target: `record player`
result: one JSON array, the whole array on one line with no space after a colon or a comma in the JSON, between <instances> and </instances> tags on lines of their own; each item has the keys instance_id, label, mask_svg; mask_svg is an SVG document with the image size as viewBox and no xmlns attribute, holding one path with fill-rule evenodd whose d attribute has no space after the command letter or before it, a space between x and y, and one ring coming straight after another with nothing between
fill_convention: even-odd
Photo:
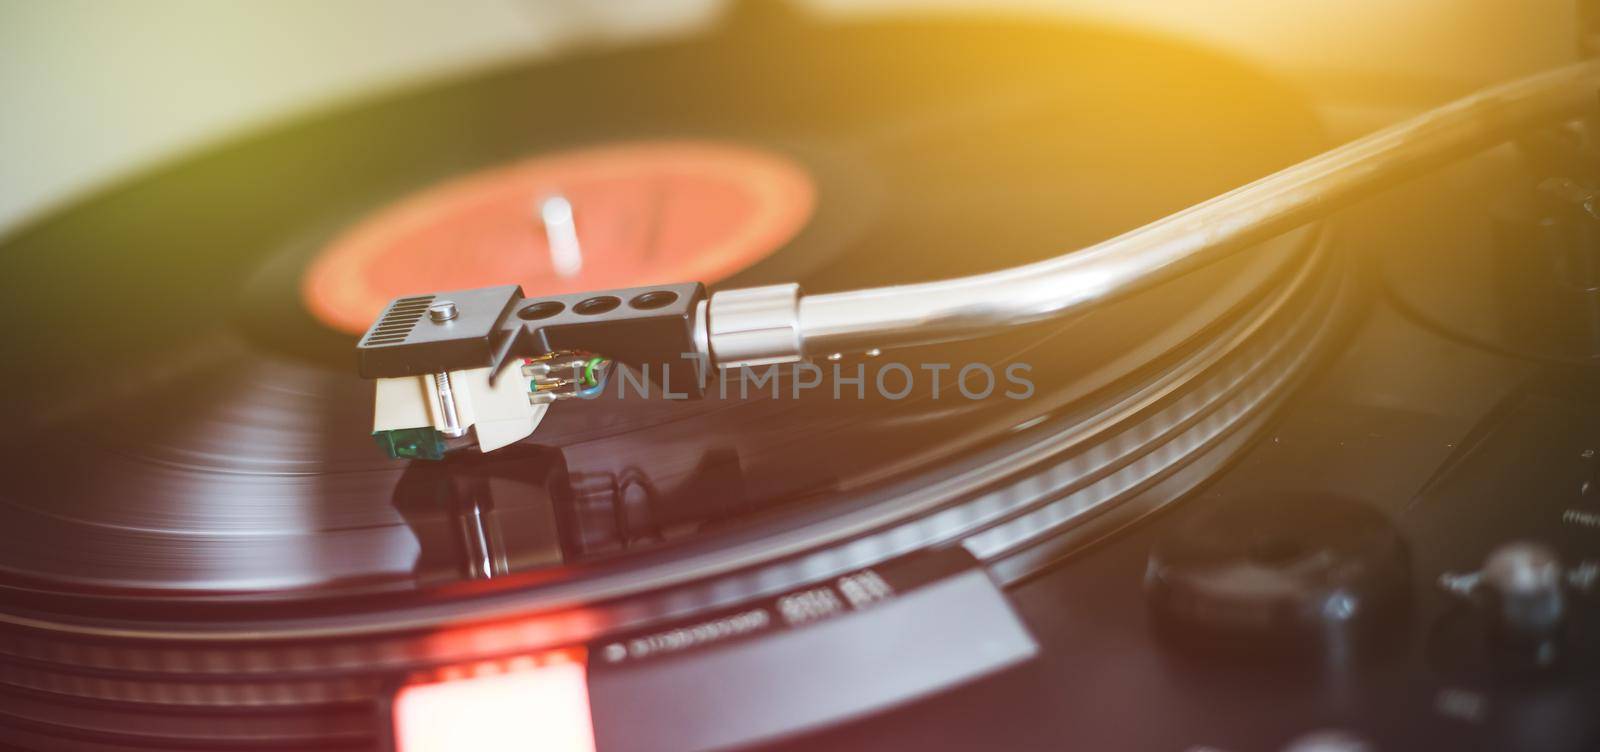
<instances>
[{"instance_id":1,"label":"record player","mask_svg":"<svg viewBox=\"0 0 1600 752\"><path fill-rule=\"evenodd\" d=\"M0 532L0 746L76 750L292 750L1111 749L1200 750L1595 749L1600 738L1600 315L1600 64L1590 58L1478 92L1340 145L1301 93L1259 67L1202 47L1128 29L1002 17L926 15L834 19L748 2L702 33L504 63L289 121L151 169L0 237L0 283L8 300Z\"/></svg>"}]
</instances>

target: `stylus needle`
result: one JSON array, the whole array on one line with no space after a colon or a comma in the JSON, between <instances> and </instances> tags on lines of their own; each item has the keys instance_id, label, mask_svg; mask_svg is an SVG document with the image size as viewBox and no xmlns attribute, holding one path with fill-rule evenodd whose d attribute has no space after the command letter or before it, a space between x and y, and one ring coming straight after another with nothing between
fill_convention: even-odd
<instances>
[{"instance_id":1,"label":"stylus needle","mask_svg":"<svg viewBox=\"0 0 1600 752\"><path fill-rule=\"evenodd\" d=\"M544 199L540 206L540 214L547 238L553 268L559 276L569 278L580 273L583 265L582 252L576 232L572 206L564 196L556 195Z\"/></svg>"}]
</instances>

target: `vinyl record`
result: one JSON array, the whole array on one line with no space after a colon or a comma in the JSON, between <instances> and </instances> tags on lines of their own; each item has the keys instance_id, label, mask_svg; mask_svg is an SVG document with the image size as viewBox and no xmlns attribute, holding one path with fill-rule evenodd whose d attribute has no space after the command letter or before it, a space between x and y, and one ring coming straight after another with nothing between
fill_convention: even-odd
<instances>
[{"instance_id":1,"label":"vinyl record","mask_svg":"<svg viewBox=\"0 0 1600 752\"><path fill-rule=\"evenodd\" d=\"M0 589L0 740L12 745L95 749L381 747L397 683L504 656L626 656L619 640L728 613L855 572L964 583L1015 636L1007 661L1034 649L996 592L1194 489L1245 446L1336 330L1344 279L1310 227L1206 269L1072 318L958 343L818 360L816 383L800 391L787 371L772 386L713 388L705 399L601 399L556 403L526 441L484 455L471 449L439 461L394 461L373 445L373 384L356 375L354 338L387 297L490 284L521 284L528 294L694 280L722 288L798 281L808 293L926 280L1004 268L1100 240L1293 162L1321 145L1314 118L1294 95L1245 65L1169 42L1091 28L953 18L820 23L751 4L706 34L519 62L370 98L191 155L90 197L0 241L0 284L12 315L0 377ZM591 686L596 734L626 731L631 706ZM744 742L838 720L824 712L748 732ZM832 698L845 716L889 700ZM730 746L734 737L678 744Z\"/></svg>"},{"instance_id":2,"label":"vinyl record","mask_svg":"<svg viewBox=\"0 0 1600 752\"><path fill-rule=\"evenodd\" d=\"M354 373L353 338L388 297L479 284L522 283L527 293L702 279L722 288L798 280L808 293L928 280L1003 268L1101 239L1294 161L1319 145L1315 121L1292 95L1243 65L1169 43L1092 29L925 20L830 25L753 13L686 39L533 60L372 98L211 149L116 186L4 239L0 277L15 323L7 329L0 578L17 603L49 613L171 619L170 603L188 603L185 619L253 618L301 602L308 613L388 609L474 579L525 592L545 581L581 582L589 570L682 560L701 575L713 550L718 571L751 563L751 552L791 550L820 529L861 530L862 514L902 508L898 488L924 486L970 457L1047 425L1075 425L1153 383L1154 365L1193 360L1276 312L1311 256L1296 252L1252 253L1085 316L971 342L824 363L864 375L869 388L825 381L796 397L790 383L692 401L638 400L556 405L535 434L515 448L434 463L391 461L371 444L372 386ZM584 250L579 272L560 274L539 208L551 195L567 199ZM1028 389L1002 379L985 397L969 398L954 380L963 366L1021 364ZM1295 234L1274 247L1303 249L1309 235ZM945 365L938 392L927 377Z\"/></svg>"}]
</instances>

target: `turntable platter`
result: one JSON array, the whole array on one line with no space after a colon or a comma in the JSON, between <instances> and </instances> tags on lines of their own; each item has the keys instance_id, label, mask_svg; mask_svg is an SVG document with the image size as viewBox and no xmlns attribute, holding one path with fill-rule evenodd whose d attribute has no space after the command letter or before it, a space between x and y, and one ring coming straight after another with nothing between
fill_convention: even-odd
<instances>
[{"instance_id":1,"label":"turntable platter","mask_svg":"<svg viewBox=\"0 0 1600 752\"><path fill-rule=\"evenodd\" d=\"M1077 424L1156 382L1131 377L1152 362L1198 359L1212 335L1241 337L1285 307L1291 280L1306 277L1306 254L1249 255L1079 320L1025 330L959 350L931 347L856 363L870 376L892 360L921 375L928 363L1028 364L1030 398L965 399L918 379L903 397L733 394L692 402L555 407L535 437L511 452L440 464L391 462L370 445L370 387L350 371L351 338L388 297L440 285L512 280L543 289L707 277L735 286L800 279L809 292L932 279L1004 267L1105 237L1293 161L1318 147L1316 121L1295 98L1252 70L1196 50L1100 30L927 21L821 26L745 19L706 37L522 63L349 106L188 158L109 190L4 240L0 284L28 325L9 328L3 398L9 420L0 558L5 587L41 610L75 612L112 599L125 619L174 598L243 614L262 601L417 595L467 580L580 582L593 567L733 551L776 532L791 540L885 522L901 484L975 460L1028 427ZM579 276L564 279L548 265L549 243L530 208L550 194L569 194L587 250ZM679 202L659 256L639 256L651 220L645 187ZM1276 241L1303 249L1309 234Z\"/></svg>"}]
</instances>

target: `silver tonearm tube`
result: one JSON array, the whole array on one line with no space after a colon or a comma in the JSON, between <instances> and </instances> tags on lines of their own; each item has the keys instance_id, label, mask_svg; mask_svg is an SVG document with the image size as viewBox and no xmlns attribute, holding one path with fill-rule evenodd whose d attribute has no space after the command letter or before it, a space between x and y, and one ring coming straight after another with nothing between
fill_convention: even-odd
<instances>
[{"instance_id":1,"label":"silver tonearm tube","mask_svg":"<svg viewBox=\"0 0 1600 752\"><path fill-rule=\"evenodd\" d=\"M726 367L788 362L826 354L949 341L980 336L1002 327L1058 317L1155 285L1316 219L1375 191L1500 142L1519 129L1576 113L1595 104L1600 93L1600 61L1588 61L1491 88L1379 131L1184 210L1089 247L1027 265L963 278L816 295L802 295L796 284L719 291L697 311L698 344L713 363Z\"/></svg>"}]
</instances>

